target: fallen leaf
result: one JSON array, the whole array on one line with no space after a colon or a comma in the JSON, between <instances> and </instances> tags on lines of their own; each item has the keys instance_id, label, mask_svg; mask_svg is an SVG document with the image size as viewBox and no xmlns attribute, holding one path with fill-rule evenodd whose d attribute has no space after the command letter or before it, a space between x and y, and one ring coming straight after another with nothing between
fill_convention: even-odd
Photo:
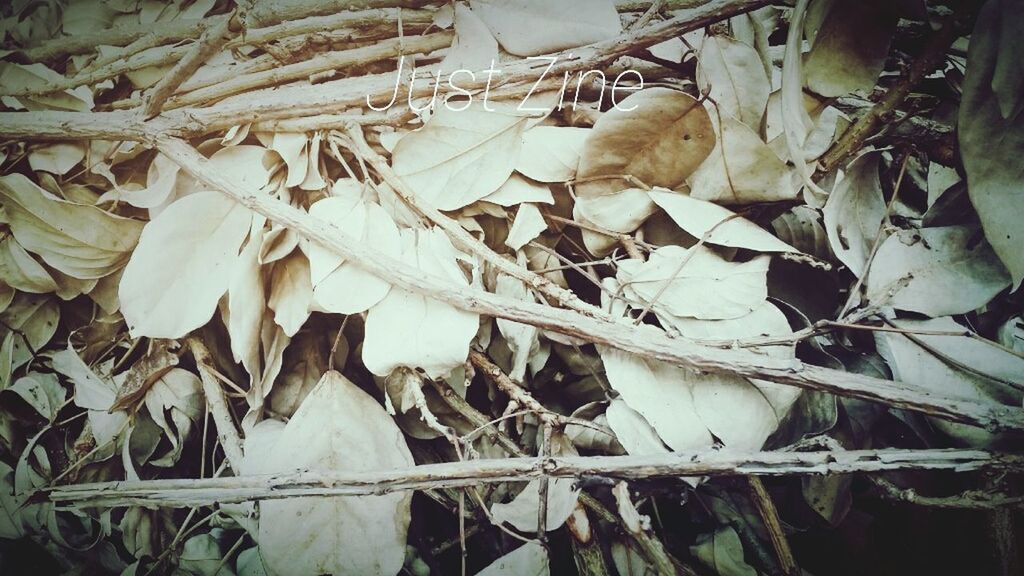
<instances>
[{"instance_id":1,"label":"fallen leaf","mask_svg":"<svg viewBox=\"0 0 1024 576\"><path fill-rule=\"evenodd\" d=\"M690 196L697 199L728 205L791 200L798 196L799 188L794 182L794 173L754 131L738 120L722 114L714 150L689 178Z\"/></svg>"},{"instance_id":2,"label":"fallen leaf","mask_svg":"<svg viewBox=\"0 0 1024 576\"><path fill-rule=\"evenodd\" d=\"M479 327L478 315L461 310L436 299L393 287L384 299L370 310L366 319L366 330L362 354L364 364L374 375L385 376L397 367L422 368L430 378L442 377L465 362L471 341ZM458 264L459 253L441 230L402 230L402 260L426 274L460 286L469 286L468 282Z\"/></svg>"},{"instance_id":3,"label":"fallen leaf","mask_svg":"<svg viewBox=\"0 0 1024 576\"><path fill-rule=\"evenodd\" d=\"M755 130L759 130L771 90L771 85L760 58L752 46L726 36L715 35L706 37L698 54L697 81L702 94L707 94L721 113L735 118Z\"/></svg>"},{"instance_id":4,"label":"fallen leaf","mask_svg":"<svg viewBox=\"0 0 1024 576\"><path fill-rule=\"evenodd\" d=\"M1003 78L1009 78L1008 70L1021 64L1017 51L1002 52L1000 43L1019 41L1024 34L1021 28L1021 19L1014 16L1003 17L1002 10L1011 10L1009 2L989 2L983 6L978 17L969 50L967 71L963 84L963 96L959 110L958 134L970 199L980 219L987 239L996 253L1010 271L1015 291L1024 279L1024 253L1021 249L1022 237L1019 214L1024 213L1024 189L1019 185L1024 179L1024 166L1019 160L1024 144L1024 110L1019 105L1009 114L1003 114L1004 102L1013 97L1002 90L995 92L994 87L1000 86ZM997 28L1006 33L996 33Z\"/></svg>"},{"instance_id":5,"label":"fallen leaf","mask_svg":"<svg viewBox=\"0 0 1024 576\"><path fill-rule=\"evenodd\" d=\"M863 276L873 245L884 223L886 208L878 173L879 153L867 153L851 162L842 178L831 193L823 209L825 228L833 253L858 277Z\"/></svg>"},{"instance_id":6,"label":"fallen leaf","mask_svg":"<svg viewBox=\"0 0 1024 576\"><path fill-rule=\"evenodd\" d=\"M566 0L555 3L538 0L469 0L472 9L487 25L505 50L517 56L531 56L550 53L596 42L617 36L622 28L613 0Z\"/></svg>"},{"instance_id":7,"label":"fallen leaf","mask_svg":"<svg viewBox=\"0 0 1024 576\"><path fill-rule=\"evenodd\" d=\"M476 576L548 576L550 573L548 552L543 546L529 541L515 550L499 558L476 574Z\"/></svg>"},{"instance_id":8,"label":"fallen leaf","mask_svg":"<svg viewBox=\"0 0 1024 576\"><path fill-rule=\"evenodd\" d=\"M401 569L405 556L406 536L410 520L412 493L398 492L379 496L290 498L260 502L259 546L269 574L307 575L340 574L395 575ZM302 471L349 472L398 470L413 467L415 463L400 430L375 400L338 372L326 372L258 465L258 474Z\"/></svg>"},{"instance_id":9,"label":"fallen leaf","mask_svg":"<svg viewBox=\"0 0 1024 576\"><path fill-rule=\"evenodd\" d=\"M402 138L396 146L392 158L392 163L396 173L426 202L441 210L455 210L487 196L504 184L514 170L527 121L525 117L495 110L486 111L482 102L474 101L466 110L454 111L445 106L440 106L425 127Z\"/></svg>"},{"instance_id":10,"label":"fallen leaf","mask_svg":"<svg viewBox=\"0 0 1024 576\"><path fill-rule=\"evenodd\" d=\"M662 247L652 252L647 262L621 261L618 277L627 294L634 293L639 301L653 304L655 310L662 310L674 316L716 320L734 318L746 315L760 306L767 296L767 273L770 260L769 256L760 256L743 263L728 262L706 247L697 246L687 249L671 245Z\"/></svg>"},{"instance_id":11,"label":"fallen leaf","mask_svg":"<svg viewBox=\"0 0 1024 576\"><path fill-rule=\"evenodd\" d=\"M924 314L934 317L966 313L981 307L1012 283L1004 267L978 230L961 226L902 231L889 237L879 248L867 278L867 296L872 303Z\"/></svg>"},{"instance_id":12,"label":"fallen leaf","mask_svg":"<svg viewBox=\"0 0 1024 576\"><path fill-rule=\"evenodd\" d=\"M0 177L0 204L4 209L15 238L22 247L36 254L50 266L76 279L87 280L102 278L125 265L144 227L142 222L113 215L92 206L73 203L59 198L44 190L20 173Z\"/></svg>"}]
</instances>

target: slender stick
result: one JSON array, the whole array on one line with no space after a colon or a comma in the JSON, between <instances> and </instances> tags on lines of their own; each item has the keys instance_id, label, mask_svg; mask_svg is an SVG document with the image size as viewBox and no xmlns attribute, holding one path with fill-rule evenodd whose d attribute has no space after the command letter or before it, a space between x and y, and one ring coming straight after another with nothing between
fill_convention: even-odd
<instances>
[{"instance_id":1,"label":"slender stick","mask_svg":"<svg viewBox=\"0 0 1024 576\"><path fill-rule=\"evenodd\" d=\"M201 379L208 409L213 418L217 430L218 438L224 450L225 455L230 466L237 474L240 470L243 458L242 444L238 430L231 416L223 390L218 380L211 370L212 360L209 351L203 343L196 337L189 337L187 341L195 360Z\"/></svg>"},{"instance_id":2,"label":"slender stick","mask_svg":"<svg viewBox=\"0 0 1024 576\"><path fill-rule=\"evenodd\" d=\"M402 469L339 473L301 472L283 474L195 479L167 479L78 484L46 488L40 495L53 503L103 507L139 505L184 507L283 498L377 495L404 490L425 490L474 486L484 483L519 482L541 477L556 478L605 477L615 479L675 478L684 476L787 475L808 475L903 470L996 471L1020 473L1024 470L1024 456L976 450L916 450L883 449L875 450L800 452L749 452L727 451L681 452L644 456L532 457L475 460L424 465Z\"/></svg>"},{"instance_id":3,"label":"slender stick","mask_svg":"<svg viewBox=\"0 0 1024 576\"><path fill-rule=\"evenodd\" d=\"M886 93L885 97L849 128L843 134L820 159L821 172L827 174L860 150L869 137L876 133L892 116L917 84L943 61L948 48L957 37L955 19L951 16L946 18L942 26L931 38L920 55L909 69L907 76Z\"/></svg>"},{"instance_id":4,"label":"slender stick","mask_svg":"<svg viewBox=\"0 0 1024 576\"><path fill-rule=\"evenodd\" d=\"M260 88L264 88L306 78L325 71L338 71L395 57L401 54L427 53L450 46L454 35L450 32L443 32L409 39L397 38L355 49L328 52L317 55L307 60L262 71L232 77L225 81L174 97L168 103L168 109L200 104L204 105L234 95Z\"/></svg>"},{"instance_id":5,"label":"slender stick","mask_svg":"<svg viewBox=\"0 0 1024 576\"><path fill-rule=\"evenodd\" d=\"M747 480L752 492L754 502L769 533L771 543L780 567L786 576L795 576L800 574L786 536L777 510L771 497L760 478L756 476L749 476Z\"/></svg>"},{"instance_id":6,"label":"slender stick","mask_svg":"<svg viewBox=\"0 0 1024 576\"><path fill-rule=\"evenodd\" d=\"M231 37L241 29L233 13L209 29L201 36L181 59L151 90L144 105L143 114L147 119L159 114L164 104L173 94L181 84L194 74L196 70L211 57L222 49Z\"/></svg>"}]
</instances>

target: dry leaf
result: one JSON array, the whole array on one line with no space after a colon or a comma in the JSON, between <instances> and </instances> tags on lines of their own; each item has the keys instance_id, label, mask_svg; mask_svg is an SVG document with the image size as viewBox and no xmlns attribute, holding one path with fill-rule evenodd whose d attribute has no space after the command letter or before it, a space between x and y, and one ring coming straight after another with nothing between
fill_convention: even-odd
<instances>
[{"instance_id":1,"label":"dry leaf","mask_svg":"<svg viewBox=\"0 0 1024 576\"><path fill-rule=\"evenodd\" d=\"M260 551L270 575L368 574L393 576L401 569L405 556L406 535L410 519L411 492L399 492L380 496L301 498L267 500L260 503L259 538ZM400 430L375 400L338 372L326 372L258 465L257 473L291 472L301 470L331 472L405 469L415 464Z\"/></svg>"},{"instance_id":2,"label":"dry leaf","mask_svg":"<svg viewBox=\"0 0 1024 576\"><path fill-rule=\"evenodd\" d=\"M519 56L529 56L545 54L596 42L614 37L622 31L619 16L612 0L564 0L557 2L548 2L544 0L470 0L470 5L475 13L486 23L506 51Z\"/></svg>"}]
</instances>

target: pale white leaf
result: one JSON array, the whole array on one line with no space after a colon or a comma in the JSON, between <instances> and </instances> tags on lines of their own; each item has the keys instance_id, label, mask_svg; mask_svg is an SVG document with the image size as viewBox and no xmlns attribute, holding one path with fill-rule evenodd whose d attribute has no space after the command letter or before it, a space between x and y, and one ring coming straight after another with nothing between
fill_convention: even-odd
<instances>
[{"instance_id":1,"label":"pale white leaf","mask_svg":"<svg viewBox=\"0 0 1024 576\"><path fill-rule=\"evenodd\" d=\"M124 265L136 243L143 228L142 222L109 214L93 206L74 203L57 197L41 188L23 175L17 173L0 177L0 202L15 238L23 248L38 255L46 263L61 272L79 280L90 280L104 277Z\"/></svg>"},{"instance_id":2,"label":"pale white leaf","mask_svg":"<svg viewBox=\"0 0 1024 576\"><path fill-rule=\"evenodd\" d=\"M399 492L378 496L293 498L262 501L260 505L259 536L260 551L270 575L366 574L392 576L401 569L405 558L406 536L410 520L412 493ZM401 470L415 465L401 431L375 400L338 372L327 372L285 427L259 466L259 473L276 473L303 470L329 472L351 472Z\"/></svg>"},{"instance_id":3,"label":"pale white leaf","mask_svg":"<svg viewBox=\"0 0 1024 576\"><path fill-rule=\"evenodd\" d=\"M1005 268L983 237L980 231L963 225L902 231L889 237L878 250L867 278L867 296L873 303L925 314L933 317L970 312L982 306L1011 284L1011 279Z\"/></svg>"},{"instance_id":4,"label":"pale white leaf","mask_svg":"<svg viewBox=\"0 0 1024 576\"><path fill-rule=\"evenodd\" d=\"M310 265L304 253L293 250L292 254L274 264L270 279L271 287L268 302L269 307L275 312L275 322L283 329L285 334L290 337L295 335L309 317L313 293L313 288L310 278Z\"/></svg>"},{"instance_id":5,"label":"pale white leaf","mask_svg":"<svg viewBox=\"0 0 1024 576\"><path fill-rule=\"evenodd\" d=\"M624 287L645 303L654 303L655 310L662 310L675 316L714 320L736 318L746 315L761 305L767 297L767 273L770 260L769 256L759 256L747 262L737 263L727 261L706 247L696 246L690 249L670 245L654 250L647 262L625 261L620 263L618 278Z\"/></svg>"},{"instance_id":6,"label":"pale white leaf","mask_svg":"<svg viewBox=\"0 0 1024 576\"><path fill-rule=\"evenodd\" d=\"M85 147L81 144L61 142L32 147L28 155L29 164L32 170L43 171L62 176L66 174L85 158Z\"/></svg>"},{"instance_id":7,"label":"pale white leaf","mask_svg":"<svg viewBox=\"0 0 1024 576\"><path fill-rule=\"evenodd\" d=\"M623 29L613 0L561 0L557 2L542 0L470 0L470 5L475 13L485 22L505 50L518 56L530 56L549 53L585 45L615 37Z\"/></svg>"},{"instance_id":8,"label":"pale white leaf","mask_svg":"<svg viewBox=\"0 0 1024 576\"><path fill-rule=\"evenodd\" d=\"M685 195L656 189L649 193L652 200L668 213L671 218L686 232L699 239L708 235L705 241L710 244L768 252L796 252L796 249L783 242L756 224L742 217L736 217L733 212L710 202L695 199Z\"/></svg>"},{"instance_id":9,"label":"pale white leaf","mask_svg":"<svg viewBox=\"0 0 1024 576\"><path fill-rule=\"evenodd\" d=\"M698 56L697 81L702 93L709 96L722 114L732 116L755 130L759 129L772 88L763 64L754 47L726 36L708 36L702 44Z\"/></svg>"},{"instance_id":10,"label":"pale white leaf","mask_svg":"<svg viewBox=\"0 0 1024 576\"><path fill-rule=\"evenodd\" d=\"M642 415L631 408L621 399L616 398L611 401L606 412L609 427L615 432L617 438L629 455L650 455L668 453L669 450L658 436L656 431Z\"/></svg>"},{"instance_id":11,"label":"pale white leaf","mask_svg":"<svg viewBox=\"0 0 1024 576\"><path fill-rule=\"evenodd\" d=\"M366 321L366 330L362 354L363 362L370 371L379 376L385 376L398 367L421 368L432 378L442 377L455 368L463 364L468 354L470 342L479 328L478 315L460 310L442 301L393 287L384 299L369 311ZM468 286L469 282L457 263L459 253L441 230L402 230L402 259L422 272L459 286Z\"/></svg>"},{"instance_id":12,"label":"pale white leaf","mask_svg":"<svg viewBox=\"0 0 1024 576\"><path fill-rule=\"evenodd\" d=\"M511 502L493 504L490 510L494 523L508 523L521 532L534 533L538 530L538 513L540 502L539 489L541 480L532 480ZM547 512L545 526L548 531L556 530L562 526L575 509L580 491L573 478L549 479L547 499ZM573 456L578 455L572 444L564 434L556 433L551 440L551 455Z\"/></svg>"},{"instance_id":13,"label":"pale white leaf","mask_svg":"<svg viewBox=\"0 0 1024 576\"><path fill-rule=\"evenodd\" d=\"M592 130L585 128L550 126L536 126L523 133L523 143L516 169L520 173L534 180L550 183L569 181L575 177L581 156L585 148L584 144Z\"/></svg>"},{"instance_id":14,"label":"pale white leaf","mask_svg":"<svg viewBox=\"0 0 1024 576\"><path fill-rule=\"evenodd\" d=\"M549 204L555 203L551 190L547 185L540 184L518 174L514 174L497 190L481 200L504 207L510 207L525 202Z\"/></svg>"},{"instance_id":15,"label":"pale white leaf","mask_svg":"<svg viewBox=\"0 0 1024 576\"><path fill-rule=\"evenodd\" d=\"M882 226L886 211L878 173L879 153L867 153L853 161L830 195L823 210L825 227L833 252L857 277L863 276L870 252Z\"/></svg>"},{"instance_id":16,"label":"pale white leaf","mask_svg":"<svg viewBox=\"0 0 1024 576\"><path fill-rule=\"evenodd\" d=\"M987 343L976 337L924 334L930 332L964 333L966 328L948 317L927 320L902 319L894 322L897 327L915 333L912 340L908 335L895 332L875 332L875 340L879 351L891 368L895 379L912 383L940 393L984 403L999 403L1020 407L1023 393L1003 382L1011 382L1018 386L1024 385L1024 359L1010 352ZM965 444L978 447L986 447L1003 436L980 428L952 422L938 418L930 418L933 425Z\"/></svg>"},{"instance_id":17,"label":"pale white leaf","mask_svg":"<svg viewBox=\"0 0 1024 576\"><path fill-rule=\"evenodd\" d=\"M476 574L476 576L549 576L550 572L548 552L542 545L532 542L528 542L515 550L499 558Z\"/></svg>"},{"instance_id":18,"label":"pale white leaf","mask_svg":"<svg viewBox=\"0 0 1024 576\"><path fill-rule=\"evenodd\" d=\"M390 284L368 272L354 262L347 262L330 251L310 243L306 249L310 258L312 279L314 286L313 298L317 305L329 312L345 314L361 313L371 308L385 298L391 288ZM398 227L383 208L373 202L353 201L349 198L332 197L316 203L310 209L311 214L335 223L347 233L387 255L397 258L401 253L401 242Z\"/></svg>"},{"instance_id":19,"label":"pale white leaf","mask_svg":"<svg viewBox=\"0 0 1024 576\"><path fill-rule=\"evenodd\" d=\"M525 117L498 111L485 111L483 103L475 101L465 110L454 111L445 106L439 107L425 127L402 138L396 146L393 155L393 166L396 172L423 200L442 210L453 210L463 207L492 193L505 183L515 167L527 122Z\"/></svg>"},{"instance_id":20,"label":"pale white leaf","mask_svg":"<svg viewBox=\"0 0 1024 576\"><path fill-rule=\"evenodd\" d=\"M547 224L536 205L531 203L522 203L519 207L514 221L509 231L505 244L517 252L523 246L535 239L548 228Z\"/></svg>"},{"instance_id":21,"label":"pale white leaf","mask_svg":"<svg viewBox=\"0 0 1024 576\"><path fill-rule=\"evenodd\" d=\"M799 190L794 181L794 173L756 133L740 121L722 114L715 148L689 179L691 197L722 204L746 204L760 202L773 202L796 199Z\"/></svg>"},{"instance_id":22,"label":"pale white leaf","mask_svg":"<svg viewBox=\"0 0 1024 576\"><path fill-rule=\"evenodd\" d=\"M440 66L441 70L451 74L458 70L479 71L485 70L493 63L498 62L498 44L488 28L475 12L462 3L454 5L454 23L456 34L456 38Z\"/></svg>"}]
</instances>

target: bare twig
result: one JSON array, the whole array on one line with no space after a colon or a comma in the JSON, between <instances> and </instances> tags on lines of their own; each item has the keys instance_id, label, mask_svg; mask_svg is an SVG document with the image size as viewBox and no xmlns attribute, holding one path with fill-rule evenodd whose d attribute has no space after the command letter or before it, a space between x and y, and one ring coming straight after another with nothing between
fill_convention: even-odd
<instances>
[{"instance_id":1,"label":"bare twig","mask_svg":"<svg viewBox=\"0 0 1024 576\"><path fill-rule=\"evenodd\" d=\"M229 464L234 471L238 474L243 459L242 442L237 428L233 420L220 384L212 369L212 359L206 346L196 337L188 337L187 342L193 354L200 376L206 398L207 408L213 417L219 439Z\"/></svg>"},{"instance_id":2,"label":"bare twig","mask_svg":"<svg viewBox=\"0 0 1024 576\"><path fill-rule=\"evenodd\" d=\"M1002 508L1024 508L1024 496L1014 496L1001 492L970 490L949 496L927 496L920 494L912 488L902 488L880 477L874 476L870 480L879 490L879 495L883 498L926 507L946 509L967 509L974 510L981 509L990 510Z\"/></svg>"},{"instance_id":3,"label":"bare twig","mask_svg":"<svg viewBox=\"0 0 1024 576\"><path fill-rule=\"evenodd\" d=\"M645 479L690 476L781 475L804 475L903 470L1002 471L1018 473L1024 471L1024 456L975 450L913 450L883 449L830 452L734 452L728 451L680 452L648 456L528 457L477 460L424 465L405 469L339 473L301 472L283 474L202 479L147 480L70 485L46 488L39 495L54 503L102 507L141 505L182 507L284 498L377 495L403 490L422 490L474 486L484 483L524 481L545 476L552 478L605 477L615 479Z\"/></svg>"},{"instance_id":4,"label":"bare twig","mask_svg":"<svg viewBox=\"0 0 1024 576\"><path fill-rule=\"evenodd\" d=\"M192 76L195 71L212 56L221 50L231 37L240 30L240 24L233 13L226 18L207 30L183 56L179 62L151 89L144 106L143 113L146 118L151 118L159 114L164 104L185 80Z\"/></svg>"}]
</instances>

